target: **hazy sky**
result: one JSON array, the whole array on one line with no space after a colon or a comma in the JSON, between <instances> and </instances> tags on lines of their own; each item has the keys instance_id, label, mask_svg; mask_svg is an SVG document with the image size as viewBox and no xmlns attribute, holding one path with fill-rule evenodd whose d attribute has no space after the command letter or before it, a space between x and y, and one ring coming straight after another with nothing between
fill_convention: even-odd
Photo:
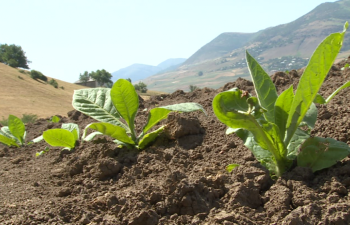
<instances>
[{"instance_id":1,"label":"hazy sky","mask_svg":"<svg viewBox=\"0 0 350 225\"><path fill-rule=\"evenodd\" d=\"M28 59L33 62L28 67L42 72L48 76L69 82L73 82L79 79L79 74L85 71L94 71L98 69L105 69L111 73L135 63L156 65L169 58L188 58L200 48L223 32L255 32L269 27L291 22L310 11L323 2L335 2L335 0L296 0L292 1L272 0L140 0L42 0L0 0L0 43L14 44L22 46Z\"/></svg>"}]
</instances>

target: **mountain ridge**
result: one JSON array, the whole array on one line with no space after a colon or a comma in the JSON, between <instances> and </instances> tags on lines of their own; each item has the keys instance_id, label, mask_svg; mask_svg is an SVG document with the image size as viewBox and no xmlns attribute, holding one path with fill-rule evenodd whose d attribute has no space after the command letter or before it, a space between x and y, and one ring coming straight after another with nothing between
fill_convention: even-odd
<instances>
[{"instance_id":1,"label":"mountain ridge","mask_svg":"<svg viewBox=\"0 0 350 225\"><path fill-rule=\"evenodd\" d=\"M327 36L332 33L341 32L346 21L350 21L350 0L341 0L336 2L330 2L322 3L306 14L288 23L264 29L254 33L226 32L222 33L199 49L174 71L153 75L143 80L152 90L168 92L172 92L178 89L189 90L189 86L194 84L199 87L206 87L217 88L228 82L236 80L239 77L250 79L245 60L245 49L261 63L264 69L270 74L276 71L283 71L300 68L306 66L308 59L321 41ZM350 52L350 35L346 34L340 57L347 57Z\"/></svg>"}]
</instances>

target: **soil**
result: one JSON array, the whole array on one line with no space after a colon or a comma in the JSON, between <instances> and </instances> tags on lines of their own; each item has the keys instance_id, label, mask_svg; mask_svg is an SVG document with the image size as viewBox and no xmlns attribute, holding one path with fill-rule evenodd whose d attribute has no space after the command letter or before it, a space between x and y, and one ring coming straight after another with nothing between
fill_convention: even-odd
<instances>
[{"instance_id":1,"label":"soil","mask_svg":"<svg viewBox=\"0 0 350 225\"><path fill-rule=\"evenodd\" d=\"M258 163L252 154L234 134L225 135L226 126L218 121L212 112L212 100L217 93L235 87L254 93L252 81L239 79L217 90L205 88L189 93L178 91L153 97L149 100L141 102L136 121L138 132L145 123L149 109L159 106L185 102L198 102L207 110L208 116L201 112L171 114L165 122L171 127L158 138L154 145L142 151L119 148L107 137L101 136L93 142L79 142L75 150L69 151L51 147L49 152L39 157L35 157L35 153L44 149L47 145L44 141L19 148L11 148L0 144L0 224L141 224L145 225L162 224L339 224L350 224L350 158L346 158L330 168L313 173L307 168L295 167L276 180L272 180L267 170ZM350 88L344 90L327 105L318 105L319 112L316 127L311 134L322 137L330 137L350 144ZM41 119L33 124L27 124L27 140L31 140L51 128L60 127L61 123L74 122L82 129L93 120L77 111L72 111L57 124L53 124L46 119ZM341 70L346 61L342 61L333 66L320 93L326 97L344 82L350 79L350 69ZM279 93L293 84L295 88L302 70L293 70L287 74L279 72L271 76ZM231 163L241 164L230 173L225 171L225 166Z\"/></svg>"}]
</instances>

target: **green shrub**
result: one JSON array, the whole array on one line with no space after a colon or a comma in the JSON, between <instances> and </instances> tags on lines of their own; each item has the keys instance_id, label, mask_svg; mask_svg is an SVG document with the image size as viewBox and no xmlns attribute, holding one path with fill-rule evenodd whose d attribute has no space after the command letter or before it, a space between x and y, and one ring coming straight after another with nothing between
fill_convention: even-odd
<instances>
[{"instance_id":1,"label":"green shrub","mask_svg":"<svg viewBox=\"0 0 350 225\"><path fill-rule=\"evenodd\" d=\"M30 74L31 78L36 80L39 79L45 82L47 82L47 80L48 80L46 76L41 73L40 71L32 70L31 70Z\"/></svg>"},{"instance_id":2,"label":"green shrub","mask_svg":"<svg viewBox=\"0 0 350 225\"><path fill-rule=\"evenodd\" d=\"M27 123L34 123L38 118L38 116L34 114L23 114L22 117L22 122L26 124Z\"/></svg>"},{"instance_id":3,"label":"green shrub","mask_svg":"<svg viewBox=\"0 0 350 225\"><path fill-rule=\"evenodd\" d=\"M3 116L1 121L0 119L0 124L3 126L8 126L8 119L5 119Z\"/></svg>"},{"instance_id":4,"label":"green shrub","mask_svg":"<svg viewBox=\"0 0 350 225\"><path fill-rule=\"evenodd\" d=\"M53 86L53 87L58 88L58 84L56 80L55 79L51 79L48 83Z\"/></svg>"}]
</instances>

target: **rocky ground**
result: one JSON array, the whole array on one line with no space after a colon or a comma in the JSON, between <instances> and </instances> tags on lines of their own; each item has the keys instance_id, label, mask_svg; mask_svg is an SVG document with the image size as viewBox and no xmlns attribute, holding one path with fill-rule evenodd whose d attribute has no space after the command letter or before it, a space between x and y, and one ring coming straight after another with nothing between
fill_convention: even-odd
<instances>
[{"instance_id":1,"label":"rocky ground","mask_svg":"<svg viewBox=\"0 0 350 225\"><path fill-rule=\"evenodd\" d=\"M278 180L272 180L267 170L258 163L252 154L235 135L225 135L226 126L218 121L212 111L211 103L217 93L235 87L254 93L252 81L239 79L217 90L205 88L189 93L177 91L172 94L156 96L142 103L136 121L138 131L144 125L148 114L143 109L184 102L196 102L201 104L208 113L207 117L201 112L173 114L163 123L168 123L170 128L167 133L160 136L154 145L143 151L120 149L108 138L103 136L91 142L80 142L74 151L63 151L59 148L53 148L46 154L35 158L35 153L44 149L47 145L45 141L20 148L10 148L0 144L0 224L141 224L145 225L162 224L350 224L350 161L348 157L330 168L314 173L305 168L295 167ZM350 144L350 89L345 89L327 105L318 106L319 111L317 123L313 135L323 137L330 137ZM50 128L60 127L61 123L72 122L77 123L82 130L92 119L76 111L71 111L57 125L40 118L36 123L26 125L28 141ZM350 69L340 70L347 62L343 61L333 66L321 90L321 94L326 97L344 82L350 79ZM298 81L301 70L287 74L280 72L271 76L279 93ZM225 166L231 163L237 163L241 165L229 173L225 171Z\"/></svg>"}]
</instances>

